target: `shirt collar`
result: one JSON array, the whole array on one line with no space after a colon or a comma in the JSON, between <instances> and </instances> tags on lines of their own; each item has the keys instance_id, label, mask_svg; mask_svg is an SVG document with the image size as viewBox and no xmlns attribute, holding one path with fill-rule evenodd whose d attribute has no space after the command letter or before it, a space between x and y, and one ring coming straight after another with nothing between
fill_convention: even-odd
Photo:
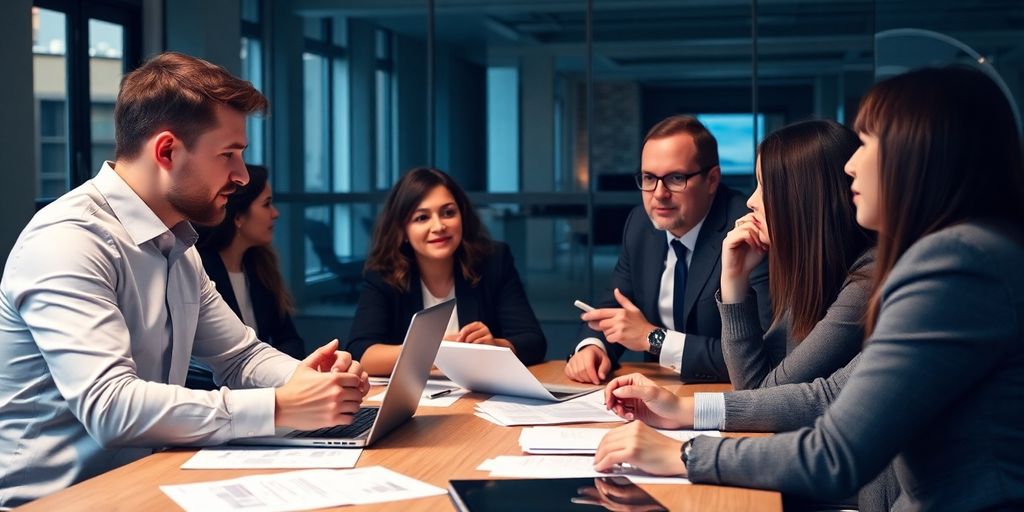
<instances>
[{"instance_id":1,"label":"shirt collar","mask_svg":"<svg viewBox=\"0 0 1024 512\"><path fill-rule=\"evenodd\" d=\"M703 224L706 219L706 214L698 223L681 237L675 237L669 230L665 230L666 238L666 243L670 245L673 240L678 240L686 247L688 251L692 253L696 244L696 242Z\"/></svg>"},{"instance_id":2,"label":"shirt collar","mask_svg":"<svg viewBox=\"0 0 1024 512\"><path fill-rule=\"evenodd\" d=\"M189 222L183 221L169 230L159 218L128 184L113 169L112 162L106 161L99 172L92 181L97 190L103 195L107 203L126 231L137 246L150 241L169 231L181 242L187 247L195 243L197 235Z\"/></svg>"}]
</instances>

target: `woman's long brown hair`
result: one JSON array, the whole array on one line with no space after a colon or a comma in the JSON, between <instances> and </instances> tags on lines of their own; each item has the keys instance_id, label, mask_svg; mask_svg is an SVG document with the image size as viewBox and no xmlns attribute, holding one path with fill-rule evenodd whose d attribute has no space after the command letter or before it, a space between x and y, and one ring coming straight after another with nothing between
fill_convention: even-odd
<instances>
[{"instance_id":1,"label":"woman's long brown hair","mask_svg":"<svg viewBox=\"0 0 1024 512\"><path fill-rule=\"evenodd\" d=\"M209 249L219 251L227 247L235 237L237 230L235 222L237 217L246 213L256 199L264 190L268 182L268 171L265 167L256 165L246 165L250 179L246 185L238 187L234 193L228 197L225 219L218 225L209 229L200 229L200 238L196 245L201 249ZM243 267L252 270L259 282L271 292L276 299L279 315L293 314L295 310L293 299L286 286L280 271L278 258L272 246L253 246L243 254Z\"/></svg>"},{"instance_id":2,"label":"woman's long brown hair","mask_svg":"<svg viewBox=\"0 0 1024 512\"><path fill-rule=\"evenodd\" d=\"M366 269L378 272L389 285L402 292L408 292L410 285L409 278L411 266L415 263L415 257L409 244L404 243L407 225L410 221L413 213L426 196L437 187L441 186L448 190L454 198L462 220L462 240L455 253L455 260L465 280L474 286L479 282L479 267L483 260L492 250L492 242L487 231L465 193L448 174L434 168L420 167L408 171L393 187L378 218L374 232L373 240L366 264Z\"/></svg>"},{"instance_id":3,"label":"woman's long brown hair","mask_svg":"<svg viewBox=\"0 0 1024 512\"><path fill-rule=\"evenodd\" d=\"M790 317L790 329L795 340L802 341L821 319L840 291L853 263L873 242L871 236L857 224L850 190L851 178L844 173L844 165L859 145L856 133L834 121L814 120L788 125L766 136L759 146L759 154L765 209L771 246L769 253L769 284L772 301L773 320L778 321L788 310Z\"/></svg>"},{"instance_id":4,"label":"woman's long brown hair","mask_svg":"<svg viewBox=\"0 0 1024 512\"><path fill-rule=\"evenodd\" d=\"M1019 237L1024 225L1024 167L1020 137L1009 101L993 80L978 70L959 66L938 69L932 68L915 71L879 82L865 94L855 124L856 132L878 137L878 155L880 221L874 289L868 313L866 334L873 331L879 316L882 286L899 259L911 245L924 236L968 220L994 221L1012 228Z\"/></svg>"}]
</instances>

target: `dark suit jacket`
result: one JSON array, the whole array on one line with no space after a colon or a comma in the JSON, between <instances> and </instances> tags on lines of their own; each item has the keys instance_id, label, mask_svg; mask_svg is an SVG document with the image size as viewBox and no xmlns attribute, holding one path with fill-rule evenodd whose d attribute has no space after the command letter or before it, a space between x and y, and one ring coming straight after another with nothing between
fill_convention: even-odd
<instances>
[{"instance_id":1,"label":"dark suit jacket","mask_svg":"<svg viewBox=\"0 0 1024 512\"><path fill-rule=\"evenodd\" d=\"M680 369L680 380L694 382L728 382L729 377L720 342L722 324L715 297L720 285L722 241L738 218L748 213L744 198L735 191L720 185L698 236L688 270L685 297L686 325L676 327L677 331L687 333ZM637 206L630 214L625 226L619 259L613 273L611 286L599 307L620 307L612 295L612 289L617 288L639 308L649 322L662 327L658 308L661 280L668 248L665 232L656 229L642 206ZM750 282L758 304L763 329L767 329L771 320L767 260L751 273ZM626 349L622 345L607 342L602 333L589 329L585 323L581 327L580 338L596 337L602 341L612 359L616 363ZM645 360L657 362L657 357L645 353Z\"/></svg>"},{"instance_id":2,"label":"dark suit jacket","mask_svg":"<svg viewBox=\"0 0 1024 512\"><path fill-rule=\"evenodd\" d=\"M460 271L455 271L455 291L460 328L477 320L486 324L494 337L508 339L515 347L518 358L528 365L541 362L545 357L547 342L527 298L507 244L495 242L492 252L480 266L480 280L475 287L465 281ZM410 271L408 292L403 293L386 283L378 272L370 271L365 272L362 291L345 348L356 359L360 359L368 347L376 343L401 344L413 314L423 309L422 286L417 266L413 263Z\"/></svg>"},{"instance_id":3,"label":"dark suit jacket","mask_svg":"<svg viewBox=\"0 0 1024 512\"><path fill-rule=\"evenodd\" d=\"M290 314L280 314L275 297L260 281L251 269L247 267L245 271L249 288L249 294L257 324L256 332L259 339L273 346L279 350L297 359L303 359L306 355L303 341L297 332ZM219 254L215 251L204 251L199 252L205 269L211 280L215 282L216 288L230 308L241 318L241 312L225 266Z\"/></svg>"}]
</instances>

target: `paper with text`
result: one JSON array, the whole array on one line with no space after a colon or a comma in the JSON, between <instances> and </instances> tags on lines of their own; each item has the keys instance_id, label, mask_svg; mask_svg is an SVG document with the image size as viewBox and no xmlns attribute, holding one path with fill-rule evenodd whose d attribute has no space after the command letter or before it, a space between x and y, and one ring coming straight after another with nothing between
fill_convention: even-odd
<instances>
[{"instance_id":1,"label":"paper with text","mask_svg":"<svg viewBox=\"0 0 1024 512\"><path fill-rule=\"evenodd\" d=\"M604 436L613 429L609 428L590 428L546 427L535 427L523 428L519 438L519 443L523 452L537 454L594 454ZM716 437L722 437L719 431L669 430L657 430L664 435L679 441L685 441L701 435Z\"/></svg>"},{"instance_id":2,"label":"paper with text","mask_svg":"<svg viewBox=\"0 0 1024 512\"><path fill-rule=\"evenodd\" d=\"M341 506L346 505L378 503L447 494L445 490L408 477L379 466L348 470L328 470L320 469L251 476L211 482L161 486L160 489L187 512L214 511L280 512Z\"/></svg>"},{"instance_id":3,"label":"paper with text","mask_svg":"<svg viewBox=\"0 0 1024 512\"><path fill-rule=\"evenodd\" d=\"M499 396L493 397L476 405L477 416L503 426L611 422L623 422L624 420L605 408L602 393L592 393L564 402L549 402L515 397Z\"/></svg>"},{"instance_id":4,"label":"paper with text","mask_svg":"<svg viewBox=\"0 0 1024 512\"><path fill-rule=\"evenodd\" d=\"M558 455L532 455L530 456L500 456L486 461L476 468L482 471L489 471L491 477L521 478L572 478L614 476L625 476L635 483L666 484L688 484L690 480L680 477L663 477L650 475L634 468L627 467L619 468L612 472L603 473L593 470L594 459L590 456Z\"/></svg>"},{"instance_id":5,"label":"paper with text","mask_svg":"<svg viewBox=\"0 0 1024 512\"><path fill-rule=\"evenodd\" d=\"M311 448L275 448L271 447L231 448L203 448L182 465L181 469L301 469L324 468L337 469L354 468L361 454L363 449L343 448L333 449Z\"/></svg>"}]
</instances>

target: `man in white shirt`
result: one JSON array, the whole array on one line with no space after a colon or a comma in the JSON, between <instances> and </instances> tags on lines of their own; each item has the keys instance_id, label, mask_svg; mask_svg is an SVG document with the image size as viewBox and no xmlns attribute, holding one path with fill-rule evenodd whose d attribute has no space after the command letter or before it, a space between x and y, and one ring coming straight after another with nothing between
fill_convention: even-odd
<instances>
[{"instance_id":1,"label":"man in white shirt","mask_svg":"<svg viewBox=\"0 0 1024 512\"><path fill-rule=\"evenodd\" d=\"M25 228L9 256L0 286L0 358L7 367L0 377L0 507L17 506L136 459L166 445L216 445L239 437L272 435L277 427L310 429L350 423L369 387L364 371L332 341L300 362L259 341L227 306L203 270L190 221L213 224L222 220L228 194L249 178L241 156L246 144L245 115L266 112L267 100L248 83L205 61L172 52L158 56L124 77L115 108L116 162L106 162L97 176L38 212ZM213 391L190 390L183 387L191 356L208 364L224 387Z\"/></svg>"},{"instance_id":2,"label":"man in white shirt","mask_svg":"<svg viewBox=\"0 0 1024 512\"><path fill-rule=\"evenodd\" d=\"M722 184L716 139L696 118L680 115L666 118L651 128L644 140L640 171L636 175L637 186L642 192L643 205L634 208L626 222L619 259L613 273L611 294L600 305L600 309L582 314L581 341L570 358L564 372L573 380L597 384L608 379L613 366L627 349L645 353L645 361L655 361L680 374L680 380L694 382L726 382L728 374L721 348L721 320L714 296L720 283L722 241L737 219L747 213L744 197ZM750 283L756 295L763 327L767 328L771 315L766 262L752 273Z\"/></svg>"}]
</instances>

